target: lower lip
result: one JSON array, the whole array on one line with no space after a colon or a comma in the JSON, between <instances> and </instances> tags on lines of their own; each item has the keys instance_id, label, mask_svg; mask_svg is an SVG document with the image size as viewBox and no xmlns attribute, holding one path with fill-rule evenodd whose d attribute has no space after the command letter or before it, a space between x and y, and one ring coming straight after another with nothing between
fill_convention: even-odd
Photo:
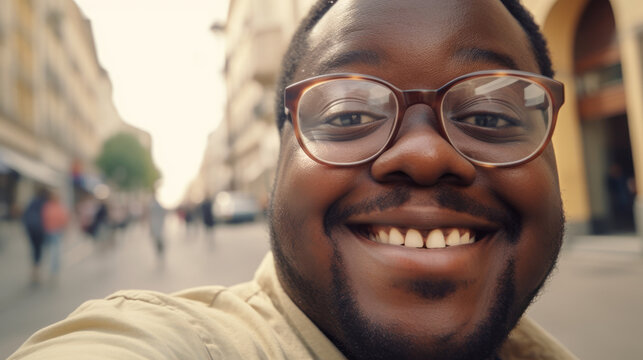
<instances>
[{"instance_id":1,"label":"lower lip","mask_svg":"<svg viewBox=\"0 0 643 360\"><path fill-rule=\"evenodd\" d=\"M376 265L388 270L403 273L407 275L412 274L416 276L431 276L448 277L471 274L471 271L480 271L486 259L490 258L490 252L497 246L490 246L497 237L497 233L489 235L470 244L433 249L421 248L410 248L398 245L393 245L378 243L352 232L350 233L360 241L356 242L360 246L364 256L369 257Z\"/></svg>"}]
</instances>

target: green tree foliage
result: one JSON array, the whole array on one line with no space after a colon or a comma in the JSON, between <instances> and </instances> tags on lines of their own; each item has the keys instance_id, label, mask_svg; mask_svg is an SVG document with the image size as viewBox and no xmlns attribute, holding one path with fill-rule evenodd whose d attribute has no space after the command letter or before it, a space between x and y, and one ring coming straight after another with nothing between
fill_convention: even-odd
<instances>
[{"instance_id":1,"label":"green tree foliage","mask_svg":"<svg viewBox=\"0 0 643 360\"><path fill-rule=\"evenodd\" d=\"M155 182L160 178L160 173L153 163L150 152L142 146L136 137L130 134L124 133L118 133L107 139L102 146L102 150L96 161L97 166L101 169L105 177L123 190L127 190L146 189L153 190Z\"/></svg>"}]
</instances>

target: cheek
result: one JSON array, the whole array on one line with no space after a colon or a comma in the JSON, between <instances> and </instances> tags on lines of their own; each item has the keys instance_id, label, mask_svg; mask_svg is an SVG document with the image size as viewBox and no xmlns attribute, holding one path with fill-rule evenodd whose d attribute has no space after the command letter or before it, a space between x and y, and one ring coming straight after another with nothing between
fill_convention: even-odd
<instances>
[{"instance_id":1,"label":"cheek","mask_svg":"<svg viewBox=\"0 0 643 360\"><path fill-rule=\"evenodd\" d=\"M501 196L519 215L522 223L522 227L519 240L513 249L516 260L516 290L519 297L529 296L545 279L554 263L560 248L563 214L557 176L553 159L553 154L542 156L521 167L510 169L497 170L496 182L503 185L499 192Z\"/></svg>"},{"instance_id":2,"label":"cheek","mask_svg":"<svg viewBox=\"0 0 643 360\"><path fill-rule=\"evenodd\" d=\"M343 197L353 186L355 175L355 169L341 168L333 168L322 165L309 158L298 145L290 128L284 128L282 136L282 147L273 196L273 224L280 247L288 260L303 277L311 281L324 283L328 281L329 268L333 253L332 243L324 233L324 216L331 205Z\"/></svg>"},{"instance_id":3,"label":"cheek","mask_svg":"<svg viewBox=\"0 0 643 360\"><path fill-rule=\"evenodd\" d=\"M279 167L277 171L277 179L274 193L275 205L282 210L290 212L294 219L306 223L322 221L324 214L332 203L343 197L353 186L356 176L356 170L352 168L342 168L325 166L309 158L301 149L291 132L284 129Z\"/></svg>"}]
</instances>

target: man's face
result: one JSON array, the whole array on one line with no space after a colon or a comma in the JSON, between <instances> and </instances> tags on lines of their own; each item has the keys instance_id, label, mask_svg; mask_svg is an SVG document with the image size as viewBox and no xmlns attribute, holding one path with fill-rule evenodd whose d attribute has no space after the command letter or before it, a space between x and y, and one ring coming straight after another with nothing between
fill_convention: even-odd
<instances>
[{"instance_id":1,"label":"man's face","mask_svg":"<svg viewBox=\"0 0 643 360\"><path fill-rule=\"evenodd\" d=\"M457 153L437 132L435 111L423 103L407 109L399 132L392 146L372 162L354 167L329 167L315 162L298 146L291 123L285 123L282 133L282 147L271 207L271 228L279 278L290 297L346 355L352 358L483 358L491 356L517 321L553 267L560 247L563 218L553 152L550 146L543 155L526 164L511 168L478 168ZM349 72L377 76L402 89L436 89L457 76L476 71L510 67L532 72L539 72L525 32L499 1L339 0L311 31L309 55L300 61L295 81L326 73ZM380 230L407 234L412 228L424 235L435 229L447 233L454 228L477 235L473 244L434 249L414 248L374 242L369 235Z\"/></svg>"}]
</instances>

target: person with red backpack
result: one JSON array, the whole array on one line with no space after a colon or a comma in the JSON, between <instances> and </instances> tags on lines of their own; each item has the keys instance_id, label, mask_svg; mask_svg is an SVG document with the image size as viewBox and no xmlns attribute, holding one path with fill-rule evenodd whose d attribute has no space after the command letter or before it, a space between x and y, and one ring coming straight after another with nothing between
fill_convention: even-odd
<instances>
[{"instance_id":1,"label":"person with red backpack","mask_svg":"<svg viewBox=\"0 0 643 360\"><path fill-rule=\"evenodd\" d=\"M69 217L68 212L61 202L59 195L55 192L50 192L48 195L48 201L43 205L42 214L43 226L46 244L51 248L51 271L52 275L57 275L60 268L60 241L65 228L68 222Z\"/></svg>"}]
</instances>

